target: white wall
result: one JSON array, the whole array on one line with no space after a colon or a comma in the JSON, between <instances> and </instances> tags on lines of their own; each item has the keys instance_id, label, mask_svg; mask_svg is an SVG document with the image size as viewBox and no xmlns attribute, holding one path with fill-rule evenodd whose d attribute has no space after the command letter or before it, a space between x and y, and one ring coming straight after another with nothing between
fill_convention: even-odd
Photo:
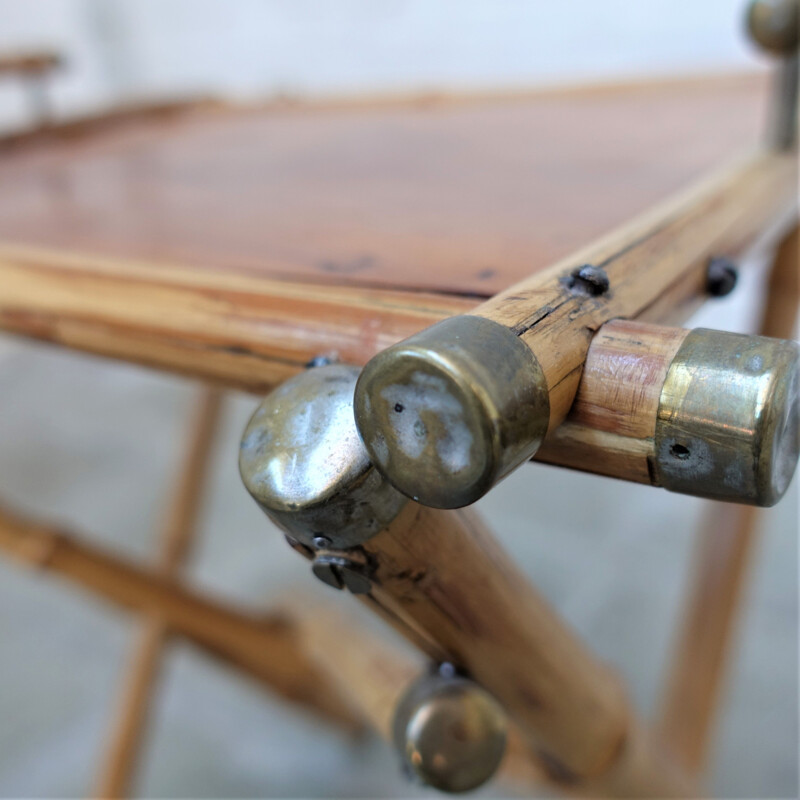
<instances>
[{"instance_id":1,"label":"white wall","mask_svg":"<svg viewBox=\"0 0 800 800\"><path fill-rule=\"evenodd\" d=\"M58 79L52 91L59 113L68 113L127 96L178 94L207 91L249 98L281 92L313 93L453 87L548 84L556 82L694 71L722 71L746 68L759 61L741 35L743 0L397 0L24 0L0 0L0 52L44 44L60 48L69 58L71 68ZM0 126L24 123L26 109L18 86L0 80Z\"/></svg>"}]
</instances>

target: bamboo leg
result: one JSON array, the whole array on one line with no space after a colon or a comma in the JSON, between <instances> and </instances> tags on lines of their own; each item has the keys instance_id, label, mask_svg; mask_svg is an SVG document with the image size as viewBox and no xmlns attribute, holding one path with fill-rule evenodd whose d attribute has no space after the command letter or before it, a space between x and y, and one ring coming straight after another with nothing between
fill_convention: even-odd
<instances>
[{"instance_id":1,"label":"bamboo leg","mask_svg":"<svg viewBox=\"0 0 800 800\"><path fill-rule=\"evenodd\" d=\"M375 567L367 605L378 604L416 644L421 631L500 701L547 772L548 779L570 790L609 796L660 797L692 796L693 790L651 744L648 737L630 713L624 691L612 671L593 658L516 568L472 510L440 511L410 503L387 529L362 545Z\"/></svg>"},{"instance_id":2,"label":"bamboo leg","mask_svg":"<svg viewBox=\"0 0 800 800\"><path fill-rule=\"evenodd\" d=\"M276 693L295 703L306 707L351 732L363 730L363 720L339 694L327 676L300 646L296 629L284 616L256 616L208 598L155 571L134 565L48 525L24 519L0 507L0 550L25 563L57 573L109 601L133 611L162 618L172 631L188 638L207 651L242 670Z\"/></svg>"},{"instance_id":3,"label":"bamboo leg","mask_svg":"<svg viewBox=\"0 0 800 800\"><path fill-rule=\"evenodd\" d=\"M301 598L292 601L290 614L297 624L304 644L311 656L326 666L332 679L375 730L389 743L393 740L392 726L395 709L411 683L429 667L429 663L417 654L412 655L388 645L350 621L343 619L320 603L311 606ZM528 787L545 783L546 776L517 728L512 728L509 732L506 754L497 777L509 784Z\"/></svg>"},{"instance_id":4,"label":"bamboo leg","mask_svg":"<svg viewBox=\"0 0 800 800\"><path fill-rule=\"evenodd\" d=\"M755 507L714 505L703 524L697 546L686 610L677 639L675 654L667 679L657 729L662 740L686 768L700 774L707 762L713 730L725 677L727 657L731 651L737 618L762 515ZM763 335L785 338L792 337L797 315L798 295L798 227L794 228L778 249L771 272L760 328Z\"/></svg>"},{"instance_id":5,"label":"bamboo leg","mask_svg":"<svg viewBox=\"0 0 800 800\"><path fill-rule=\"evenodd\" d=\"M135 770L140 757L151 703L160 671L162 650L170 632L158 614L145 621L136 642L133 657L123 682L120 703L110 734L106 755L101 768L96 795L102 798L126 797L130 794ZM196 527L211 460L213 438L220 417L221 395L216 389L204 389L199 395L186 450L164 530L158 568L166 579L176 576L188 555Z\"/></svg>"}]
</instances>

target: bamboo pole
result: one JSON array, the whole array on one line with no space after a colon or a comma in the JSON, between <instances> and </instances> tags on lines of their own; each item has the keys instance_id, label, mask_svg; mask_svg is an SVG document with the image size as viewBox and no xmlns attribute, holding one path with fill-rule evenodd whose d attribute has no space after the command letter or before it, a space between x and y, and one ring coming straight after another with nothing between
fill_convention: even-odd
<instances>
[{"instance_id":1,"label":"bamboo pole","mask_svg":"<svg viewBox=\"0 0 800 800\"><path fill-rule=\"evenodd\" d=\"M400 491L426 505L452 509L474 503L502 478L536 454L547 434L563 423L576 397L592 338L602 325L617 317L650 321L692 309L707 290L707 269L713 256L741 251L796 212L796 166L794 154L764 152L702 182L581 251L501 292L466 314L441 322L383 351L366 363L356 388L354 409L360 434L373 460ZM407 423L408 417L424 420L415 428ZM407 412L400 420L398 407Z\"/></svg>"},{"instance_id":2,"label":"bamboo pole","mask_svg":"<svg viewBox=\"0 0 800 800\"><path fill-rule=\"evenodd\" d=\"M136 768L140 758L148 723L148 718L159 675L164 646L169 638L169 629L162 616L151 616L144 621L136 639L133 655L124 680L119 704L109 737L97 784L96 796L102 798L126 797L130 794ZM221 396L216 389L204 389L199 392L190 426L188 440L164 527L157 569L165 579L176 578L188 556L196 529L211 462L213 439L220 418Z\"/></svg>"},{"instance_id":3,"label":"bamboo pole","mask_svg":"<svg viewBox=\"0 0 800 800\"><path fill-rule=\"evenodd\" d=\"M333 681L383 739L392 745L394 712L409 686L430 667L430 663L417 653L393 646L333 611L330 606L320 602L310 604L307 599L297 596L285 605L286 611L296 623L304 646L310 655L326 666ZM506 754L497 778L509 785L528 788L544 783L548 778L518 729L512 727L509 732Z\"/></svg>"},{"instance_id":4,"label":"bamboo pole","mask_svg":"<svg viewBox=\"0 0 800 800\"><path fill-rule=\"evenodd\" d=\"M162 618L173 631L192 640L207 651L234 665L283 697L309 709L351 732L363 730L362 720L332 687L327 677L299 646L295 629L286 618L277 615L257 616L208 598L156 572L137 566L86 543L51 525L25 519L0 508L0 549L23 563L56 573L111 602L133 611Z\"/></svg>"},{"instance_id":5,"label":"bamboo pole","mask_svg":"<svg viewBox=\"0 0 800 800\"><path fill-rule=\"evenodd\" d=\"M709 757L712 736L725 680L728 657L733 647L738 615L763 516L758 510L744 506L714 506L708 509L697 544L684 616L679 629L673 658L666 679L657 727L660 738L686 768L695 773L703 771ZM798 227L795 227L778 247L770 273L760 327L762 335L791 338L796 325L800 292L798 285Z\"/></svg>"},{"instance_id":6,"label":"bamboo pole","mask_svg":"<svg viewBox=\"0 0 800 800\"><path fill-rule=\"evenodd\" d=\"M739 252L782 218L797 211L795 155L765 152L709 178L573 256L493 297L471 312L509 328L532 349L545 375L550 401L550 431L564 419L573 402L592 335L604 322L616 317L649 319L652 307L675 283L683 283L689 290L693 282L704 283L709 257ZM582 263L602 267L609 279L607 293L572 296L563 281Z\"/></svg>"},{"instance_id":7,"label":"bamboo pole","mask_svg":"<svg viewBox=\"0 0 800 800\"><path fill-rule=\"evenodd\" d=\"M278 281L220 271L187 269L168 265L78 255L28 247L0 246L0 329L113 358L149 366L233 388L264 393L300 371L317 355L331 355L349 363L362 363L383 348L436 321L469 308L473 302L459 297L422 293Z\"/></svg>"},{"instance_id":8,"label":"bamboo pole","mask_svg":"<svg viewBox=\"0 0 800 800\"><path fill-rule=\"evenodd\" d=\"M395 620L399 632L420 628L447 653L450 660L462 667L501 702L545 768L548 778L566 789L606 796L662 797L691 796L693 790L653 746L647 733L631 714L622 684L607 666L597 661L568 629L504 553L473 510L441 511L409 503L388 528L362 545L375 567L369 599L383 607Z\"/></svg>"}]
</instances>

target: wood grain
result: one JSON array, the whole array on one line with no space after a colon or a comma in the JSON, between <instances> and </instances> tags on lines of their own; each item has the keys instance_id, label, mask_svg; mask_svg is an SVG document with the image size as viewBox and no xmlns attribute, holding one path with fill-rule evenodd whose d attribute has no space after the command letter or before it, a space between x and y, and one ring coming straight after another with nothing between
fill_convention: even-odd
<instances>
[{"instance_id":1,"label":"wood grain","mask_svg":"<svg viewBox=\"0 0 800 800\"><path fill-rule=\"evenodd\" d=\"M551 432L536 455L535 460L652 485L655 481L652 465L655 454L655 430L661 390L671 363L689 330L641 323L637 321L611 321L602 326L592 339L574 403L565 421Z\"/></svg>"},{"instance_id":2,"label":"wood grain","mask_svg":"<svg viewBox=\"0 0 800 800\"><path fill-rule=\"evenodd\" d=\"M179 264L291 280L490 296L585 245L758 142L768 91L762 76L655 81L574 91L478 93L474 96L427 96L387 102L374 98L313 104L283 102L252 109L204 108L73 129L73 135L42 137L0 153L0 241L55 248L98 256Z\"/></svg>"},{"instance_id":3,"label":"wood grain","mask_svg":"<svg viewBox=\"0 0 800 800\"><path fill-rule=\"evenodd\" d=\"M234 665L283 697L350 731L362 730L362 720L337 693L324 673L299 646L296 632L291 624L280 616L248 614L196 592L149 569L134 565L49 524L31 520L0 507L0 550L23 563L55 573L124 608L164 619L173 631L192 640L209 652Z\"/></svg>"},{"instance_id":4,"label":"wood grain","mask_svg":"<svg viewBox=\"0 0 800 800\"><path fill-rule=\"evenodd\" d=\"M410 503L388 529L363 545L375 565L374 582L369 598L417 645L419 629L500 701L536 753L550 779L575 791L590 791L597 795L649 797L687 796L691 791L654 750L631 715L622 685L612 671L593 657L557 617L495 541L476 514L471 510L439 511Z\"/></svg>"}]
</instances>

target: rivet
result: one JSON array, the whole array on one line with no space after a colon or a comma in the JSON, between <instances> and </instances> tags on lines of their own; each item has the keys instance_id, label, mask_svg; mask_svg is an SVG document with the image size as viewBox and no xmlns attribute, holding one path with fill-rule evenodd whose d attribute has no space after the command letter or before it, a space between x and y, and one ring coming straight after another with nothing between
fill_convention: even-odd
<instances>
[{"instance_id":1,"label":"rivet","mask_svg":"<svg viewBox=\"0 0 800 800\"><path fill-rule=\"evenodd\" d=\"M367 565L343 554L333 554L327 553L315 556L312 566L312 573L323 582L332 587L338 589L347 588L352 594L367 594L373 589Z\"/></svg>"},{"instance_id":2,"label":"rivet","mask_svg":"<svg viewBox=\"0 0 800 800\"><path fill-rule=\"evenodd\" d=\"M329 356L323 355L317 355L308 361L304 366L309 369L313 368L331 365L331 364L335 363L335 359Z\"/></svg>"},{"instance_id":3,"label":"rivet","mask_svg":"<svg viewBox=\"0 0 800 800\"><path fill-rule=\"evenodd\" d=\"M571 274L569 282L569 288L574 291L585 293L591 296L598 296L607 292L610 286L610 282L607 274L603 268L589 264L586 264L575 269Z\"/></svg>"},{"instance_id":4,"label":"rivet","mask_svg":"<svg viewBox=\"0 0 800 800\"><path fill-rule=\"evenodd\" d=\"M724 257L714 257L709 262L706 275L706 288L708 293L715 297L722 297L731 293L735 287L738 279L738 271L735 264L729 259Z\"/></svg>"}]
</instances>

